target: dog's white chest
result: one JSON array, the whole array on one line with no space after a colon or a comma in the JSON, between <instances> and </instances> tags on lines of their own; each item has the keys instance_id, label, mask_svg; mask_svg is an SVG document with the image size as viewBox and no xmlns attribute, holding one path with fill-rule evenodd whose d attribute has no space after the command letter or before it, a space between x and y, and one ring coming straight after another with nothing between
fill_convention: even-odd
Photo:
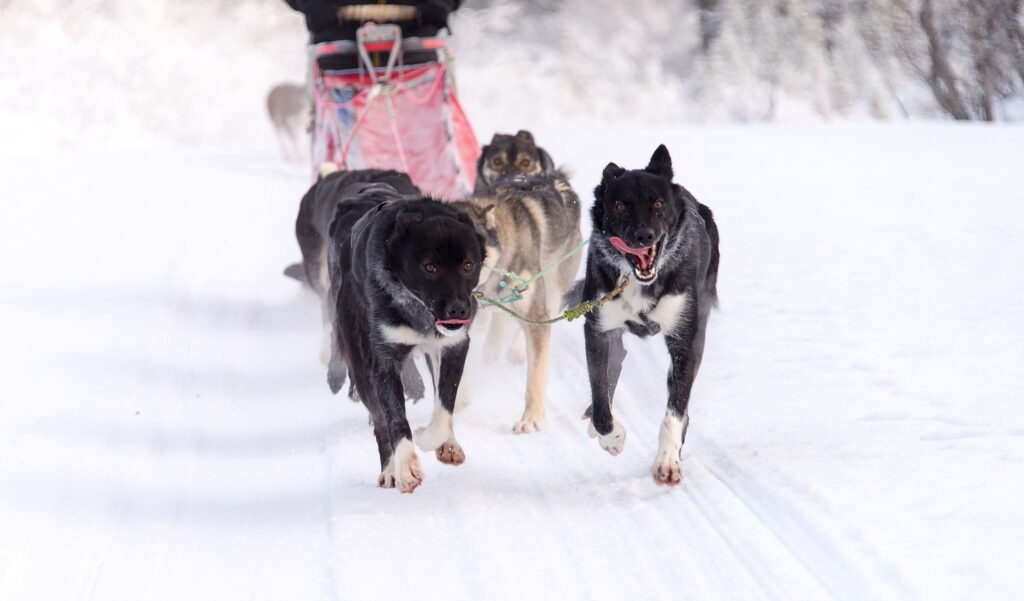
<instances>
[{"instance_id":1,"label":"dog's white chest","mask_svg":"<svg viewBox=\"0 0 1024 601\"><path fill-rule=\"evenodd\" d=\"M648 319L658 324L661 328L662 333L669 334L678 326L681 317L687 306L690 300L690 294L685 292L681 294L672 294L663 296L658 302L656 306L649 311L647 315Z\"/></svg>"},{"instance_id":2,"label":"dog's white chest","mask_svg":"<svg viewBox=\"0 0 1024 601\"><path fill-rule=\"evenodd\" d=\"M393 326L380 324L379 328L384 339L391 343L412 346L419 350L426 352L432 352L458 344L465 339L467 328L463 328L447 336L439 336L433 333L423 334L407 326Z\"/></svg>"},{"instance_id":3,"label":"dog's white chest","mask_svg":"<svg viewBox=\"0 0 1024 601\"><path fill-rule=\"evenodd\" d=\"M640 286L627 286L620 297L603 305L600 310L600 331L608 331L624 327L627 321L642 323L645 319L658 324L662 333L671 333L678 324L680 317L689 301L689 293L664 295L656 301L642 294Z\"/></svg>"}]
</instances>

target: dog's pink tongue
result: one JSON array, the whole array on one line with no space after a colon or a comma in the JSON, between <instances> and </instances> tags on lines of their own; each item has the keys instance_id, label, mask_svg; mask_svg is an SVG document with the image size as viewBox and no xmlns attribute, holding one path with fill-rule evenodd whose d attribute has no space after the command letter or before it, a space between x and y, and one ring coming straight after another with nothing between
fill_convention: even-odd
<instances>
[{"instance_id":1,"label":"dog's pink tongue","mask_svg":"<svg viewBox=\"0 0 1024 601\"><path fill-rule=\"evenodd\" d=\"M464 326L469 324L471 320L465 319L448 319L444 320L436 320L436 325L459 325Z\"/></svg>"},{"instance_id":2,"label":"dog's pink tongue","mask_svg":"<svg viewBox=\"0 0 1024 601\"><path fill-rule=\"evenodd\" d=\"M650 251L650 247L644 248L634 248L628 245L622 238L615 236L609 238L609 242L619 251L637 256L643 269L649 269L651 262Z\"/></svg>"}]
</instances>

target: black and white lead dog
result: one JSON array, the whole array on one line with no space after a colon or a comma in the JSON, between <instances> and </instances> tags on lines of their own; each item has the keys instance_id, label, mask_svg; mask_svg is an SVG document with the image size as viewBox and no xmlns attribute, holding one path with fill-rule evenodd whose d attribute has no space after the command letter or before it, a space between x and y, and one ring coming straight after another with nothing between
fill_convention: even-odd
<instances>
[{"instance_id":1,"label":"black and white lead dog","mask_svg":"<svg viewBox=\"0 0 1024 601\"><path fill-rule=\"evenodd\" d=\"M623 450L626 431L612 416L611 403L620 370L621 335L625 329L641 338L663 332L672 362L668 376L668 408L660 429L658 452L651 471L656 483L674 485L681 481L680 455L688 424L688 405L691 388L701 362L708 316L717 301L716 283L719 261L719 234L710 209L698 202L684 187L673 183L672 160L664 144L656 149L644 170L627 170L611 162L605 167L600 184L596 188L592 216L592 230L582 297L595 300L614 290L625 275L632 279L619 296L586 316L585 341L592 400L590 432L605 450L615 456Z\"/></svg>"},{"instance_id":2,"label":"black and white lead dog","mask_svg":"<svg viewBox=\"0 0 1024 601\"><path fill-rule=\"evenodd\" d=\"M398 487L401 492L412 492L424 479L406 416L401 370L411 351L417 349L427 356L435 385L435 408L429 425L416 431L416 444L423 450L434 451L441 462L458 466L466 457L454 435L452 413L469 346L468 331L478 305L471 292L477 286L485 253L483 239L466 214L446 204L428 198L404 196L386 184L370 183L348 188L339 202L329 232L330 296L334 306L334 339L332 363L343 362L372 420L379 451L381 470L377 483L383 487Z\"/></svg>"}]
</instances>

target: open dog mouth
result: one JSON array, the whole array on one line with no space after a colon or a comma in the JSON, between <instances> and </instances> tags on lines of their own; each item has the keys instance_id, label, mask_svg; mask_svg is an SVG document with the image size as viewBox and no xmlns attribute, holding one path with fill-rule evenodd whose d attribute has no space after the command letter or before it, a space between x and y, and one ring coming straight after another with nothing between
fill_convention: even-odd
<instances>
[{"instance_id":1,"label":"open dog mouth","mask_svg":"<svg viewBox=\"0 0 1024 601\"><path fill-rule=\"evenodd\" d=\"M630 246L620 237L614 236L608 239L614 248L627 256L632 263L637 279L643 282L649 282L654 280L657 274L654 264L657 254L660 241L648 247L635 248Z\"/></svg>"},{"instance_id":2,"label":"open dog mouth","mask_svg":"<svg viewBox=\"0 0 1024 601\"><path fill-rule=\"evenodd\" d=\"M467 319L447 319L443 320L435 320L435 329L441 334L447 336L454 334L464 327L468 327L471 321Z\"/></svg>"}]
</instances>

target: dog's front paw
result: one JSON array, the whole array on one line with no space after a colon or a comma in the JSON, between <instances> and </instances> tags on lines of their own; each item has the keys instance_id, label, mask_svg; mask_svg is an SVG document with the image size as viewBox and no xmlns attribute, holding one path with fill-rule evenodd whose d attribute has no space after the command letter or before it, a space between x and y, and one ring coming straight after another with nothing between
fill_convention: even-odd
<instances>
[{"instance_id":1,"label":"dog's front paw","mask_svg":"<svg viewBox=\"0 0 1024 601\"><path fill-rule=\"evenodd\" d=\"M651 468L651 472L656 484L672 486L678 485L683 480L683 472L679 461L666 455L662 455L657 458Z\"/></svg>"},{"instance_id":2,"label":"dog's front paw","mask_svg":"<svg viewBox=\"0 0 1024 601\"><path fill-rule=\"evenodd\" d=\"M465 460L465 454L458 442L453 439L445 442L436 449L435 453L438 460L442 463L455 466L461 465Z\"/></svg>"},{"instance_id":3,"label":"dog's front paw","mask_svg":"<svg viewBox=\"0 0 1024 601\"><path fill-rule=\"evenodd\" d=\"M409 439L403 438L395 448L395 454L393 458L395 486L403 493L411 493L421 484L424 478L421 466L412 443Z\"/></svg>"},{"instance_id":4,"label":"dog's front paw","mask_svg":"<svg viewBox=\"0 0 1024 601\"><path fill-rule=\"evenodd\" d=\"M544 420L544 414L527 411L526 410L520 420L515 423L513 427L513 432L517 434L525 434L537 432L542 428Z\"/></svg>"},{"instance_id":5,"label":"dog's front paw","mask_svg":"<svg viewBox=\"0 0 1024 601\"><path fill-rule=\"evenodd\" d=\"M422 450L427 452L436 450L443 443L449 438L451 433L442 431L432 423L427 426L416 428L414 432L414 438L416 446Z\"/></svg>"},{"instance_id":6,"label":"dog's front paw","mask_svg":"<svg viewBox=\"0 0 1024 601\"><path fill-rule=\"evenodd\" d=\"M624 447L626 435L626 430L617 421L613 421L613 428L608 434L600 435L595 428L591 422L588 430L592 438L596 436L601 447L612 455L616 456L621 453Z\"/></svg>"}]
</instances>

